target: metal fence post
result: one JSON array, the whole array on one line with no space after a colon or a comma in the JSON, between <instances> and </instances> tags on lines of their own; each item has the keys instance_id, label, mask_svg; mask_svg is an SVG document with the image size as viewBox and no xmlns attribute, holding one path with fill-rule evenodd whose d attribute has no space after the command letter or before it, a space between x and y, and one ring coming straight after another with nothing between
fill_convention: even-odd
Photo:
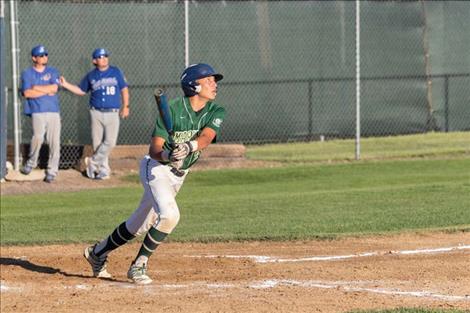
<instances>
[{"instance_id":1,"label":"metal fence post","mask_svg":"<svg viewBox=\"0 0 470 313\"><path fill-rule=\"evenodd\" d=\"M310 80L308 82L308 105L309 103L308 110L308 135L307 140L312 140L313 136L313 93L312 86L313 82L314 81Z\"/></svg>"},{"instance_id":2,"label":"metal fence post","mask_svg":"<svg viewBox=\"0 0 470 313\"><path fill-rule=\"evenodd\" d=\"M7 146L7 119L6 115L7 111L6 105L5 88L4 89L5 81L4 77L5 75L5 56L4 49L5 45L4 26L4 10L5 4L4 0L0 1L0 126L1 130L0 147L0 179L2 179L6 176Z\"/></svg>"},{"instance_id":3,"label":"metal fence post","mask_svg":"<svg viewBox=\"0 0 470 313\"><path fill-rule=\"evenodd\" d=\"M444 97L445 115L445 132L448 132L449 130L449 96L448 92L449 86L449 76L447 75L445 76L444 85Z\"/></svg>"},{"instance_id":4,"label":"metal fence post","mask_svg":"<svg viewBox=\"0 0 470 313\"><path fill-rule=\"evenodd\" d=\"M17 58L19 49L17 44L18 42L17 35L17 31L16 33L18 23L16 17L17 17L15 8L17 3L16 1L10 1L10 7L11 43L12 65L12 88L14 119L14 169L19 171L20 163L20 133L21 131L20 118L18 96L18 71Z\"/></svg>"},{"instance_id":5,"label":"metal fence post","mask_svg":"<svg viewBox=\"0 0 470 313\"><path fill-rule=\"evenodd\" d=\"M360 133L361 129L360 124L360 69L360 1L356 0L356 129L355 152L355 159L358 160L360 159Z\"/></svg>"},{"instance_id":6,"label":"metal fence post","mask_svg":"<svg viewBox=\"0 0 470 313\"><path fill-rule=\"evenodd\" d=\"M186 0L184 1L185 9L185 67L188 67L189 65L189 9L188 0Z\"/></svg>"}]
</instances>

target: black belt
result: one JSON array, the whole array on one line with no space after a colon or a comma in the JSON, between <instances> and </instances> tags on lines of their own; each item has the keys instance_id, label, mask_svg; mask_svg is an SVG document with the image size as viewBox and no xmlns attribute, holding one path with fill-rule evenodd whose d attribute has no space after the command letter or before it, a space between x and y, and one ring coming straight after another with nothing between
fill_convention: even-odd
<instances>
[{"instance_id":1,"label":"black belt","mask_svg":"<svg viewBox=\"0 0 470 313\"><path fill-rule=\"evenodd\" d=\"M92 110L96 110L102 112L119 112L119 109L115 108L101 108L91 107Z\"/></svg>"},{"instance_id":2,"label":"black belt","mask_svg":"<svg viewBox=\"0 0 470 313\"><path fill-rule=\"evenodd\" d=\"M173 167L171 167L170 170L175 176L179 177L183 177L185 174L185 172L181 170L179 170Z\"/></svg>"}]
</instances>

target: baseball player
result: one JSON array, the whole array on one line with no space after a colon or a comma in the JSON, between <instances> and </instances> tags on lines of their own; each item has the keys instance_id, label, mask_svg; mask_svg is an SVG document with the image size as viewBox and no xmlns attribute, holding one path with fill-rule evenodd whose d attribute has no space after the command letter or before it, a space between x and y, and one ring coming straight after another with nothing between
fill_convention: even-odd
<instances>
[{"instance_id":1,"label":"baseball player","mask_svg":"<svg viewBox=\"0 0 470 313\"><path fill-rule=\"evenodd\" d=\"M169 141L168 135L160 115L157 119L149 149L149 154L144 157L140 164L140 177L144 192L139 205L127 221L123 222L105 239L93 246L87 247L84 252L85 257L91 266L95 277L107 278L111 277L106 268L107 257L109 253L139 235L146 234L139 252L128 270L127 277L137 284L148 284L153 281L147 274L147 266L149 258L156 249L173 230L179 221L180 213L175 198L183 183L190 167L198 160L201 151L217 138L226 110L214 102L217 92L217 83L224 77L207 64L198 63L190 66L183 71L181 78L181 85L184 92L184 96L169 101L174 130L174 139L176 146L172 151Z\"/></svg>"},{"instance_id":2,"label":"baseball player","mask_svg":"<svg viewBox=\"0 0 470 313\"><path fill-rule=\"evenodd\" d=\"M33 136L31 140L30 151L28 159L20 172L26 175L30 174L37 165L40 150L45 138L49 146L49 159L46 174L44 181L50 183L54 181L58 173L60 157L60 140L61 124L58 93L59 85L59 73L57 69L47 66L48 62L48 52L44 45L39 45L32 48L31 55L33 66L28 68L21 73L21 93L26 99L24 106L24 114L32 117L32 124Z\"/></svg>"},{"instance_id":3,"label":"baseball player","mask_svg":"<svg viewBox=\"0 0 470 313\"><path fill-rule=\"evenodd\" d=\"M120 121L119 117L127 118L129 114L129 97L128 84L122 71L117 67L109 65L109 57L110 53L104 48L98 48L92 52L93 63L96 68L86 74L78 86L71 84L63 77L60 78L61 85L73 93L80 96L84 96L87 92L91 92L89 103L90 108L92 143L94 152L93 156L89 158L85 158L85 162L87 166L86 173L89 178L102 180L110 178L109 156L117 141L119 129Z\"/></svg>"}]
</instances>

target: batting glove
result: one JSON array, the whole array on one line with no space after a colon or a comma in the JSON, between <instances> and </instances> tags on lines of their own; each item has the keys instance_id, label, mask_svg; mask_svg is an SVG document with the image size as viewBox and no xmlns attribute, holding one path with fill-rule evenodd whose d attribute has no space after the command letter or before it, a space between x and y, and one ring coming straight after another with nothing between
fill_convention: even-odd
<instances>
[{"instance_id":1,"label":"batting glove","mask_svg":"<svg viewBox=\"0 0 470 313\"><path fill-rule=\"evenodd\" d=\"M179 169L183 166L183 164L184 160L180 160L178 161L170 162L168 165L174 168Z\"/></svg>"},{"instance_id":2,"label":"batting glove","mask_svg":"<svg viewBox=\"0 0 470 313\"><path fill-rule=\"evenodd\" d=\"M188 142L177 144L175 148L171 153L170 157L170 161L177 161L184 160L189 154L197 149L197 141L188 141Z\"/></svg>"}]
</instances>

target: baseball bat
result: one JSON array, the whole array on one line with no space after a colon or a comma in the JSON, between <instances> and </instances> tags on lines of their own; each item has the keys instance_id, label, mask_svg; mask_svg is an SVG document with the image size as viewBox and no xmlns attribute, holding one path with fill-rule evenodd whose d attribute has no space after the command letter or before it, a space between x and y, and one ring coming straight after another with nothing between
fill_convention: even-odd
<instances>
[{"instance_id":1,"label":"baseball bat","mask_svg":"<svg viewBox=\"0 0 470 313\"><path fill-rule=\"evenodd\" d=\"M155 88L154 94L158 109L163 121L165 127L169 135L169 144L173 150L175 146L173 138L174 132L173 128L173 124L171 116L170 109L168 104L166 95L163 89L159 88Z\"/></svg>"}]
</instances>

